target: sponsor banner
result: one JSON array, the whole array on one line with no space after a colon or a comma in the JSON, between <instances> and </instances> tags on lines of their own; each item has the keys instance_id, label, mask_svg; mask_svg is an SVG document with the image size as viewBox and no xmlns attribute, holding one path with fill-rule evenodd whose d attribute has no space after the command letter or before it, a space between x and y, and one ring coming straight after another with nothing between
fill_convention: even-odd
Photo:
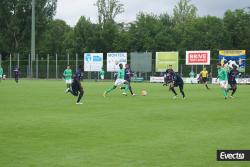
<instances>
[{"instance_id":1,"label":"sponsor banner","mask_svg":"<svg viewBox=\"0 0 250 167\"><path fill-rule=\"evenodd\" d=\"M239 71L241 72L245 72L246 62L246 50L220 50L219 53L219 59L221 64L223 65L225 64L231 68L233 64L237 66Z\"/></svg>"},{"instance_id":2,"label":"sponsor banner","mask_svg":"<svg viewBox=\"0 0 250 167\"><path fill-rule=\"evenodd\" d=\"M110 72L115 72L119 70L119 64L123 64L124 67L127 62L127 53L107 53L107 71Z\"/></svg>"},{"instance_id":3,"label":"sponsor banner","mask_svg":"<svg viewBox=\"0 0 250 167\"><path fill-rule=\"evenodd\" d=\"M130 63L132 71L137 72L152 72L152 54L151 52L143 53L134 52L130 54L131 59Z\"/></svg>"},{"instance_id":4,"label":"sponsor banner","mask_svg":"<svg viewBox=\"0 0 250 167\"><path fill-rule=\"evenodd\" d=\"M153 83L164 83L164 77L158 77L150 76L150 82Z\"/></svg>"},{"instance_id":5,"label":"sponsor banner","mask_svg":"<svg viewBox=\"0 0 250 167\"><path fill-rule=\"evenodd\" d=\"M160 77L150 76L150 82L153 83L163 83L164 81L164 77ZM240 84L250 84L250 78L240 78L236 79L237 83ZM194 84L198 83L198 82L197 78L191 78L193 79L184 77L182 78L185 84L186 83L194 83ZM216 79L218 78L212 78L212 84L219 84L219 80Z\"/></svg>"},{"instance_id":6,"label":"sponsor banner","mask_svg":"<svg viewBox=\"0 0 250 167\"><path fill-rule=\"evenodd\" d=\"M186 51L186 65L210 65L210 51Z\"/></svg>"},{"instance_id":7,"label":"sponsor banner","mask_svg":"<svg viewBox=\"0 0 250 167\"><path fill-rule=\"evenodd\" d=\"M172 65L174 71L177 72L178 72L178 52L156 52L156 72L165 72L169 65Z\"/></svg>"},{"instance_id":8,"label":"sponsor banner","mask_svg":"<svg viewBox=\"0 0 250 167\"><path fill-rule=\"evenodd\" d=\"M84 71L95 71L93 72L101 71L101 70L103 66L103 53L85 53L84 56Z\"/></svg>"},{"instance_id":9,"label":"sponsor banner","mask_svg":"<svg viewBox=\"0 0 250 167\"><path fill-rule=\"evenodd\" d=\"M237 78L236 81L238 84L250 84L250 78ZM213 78L212 81L213 84L219 84L219 80L217 78Z\"/></svg>"}]
</instances>

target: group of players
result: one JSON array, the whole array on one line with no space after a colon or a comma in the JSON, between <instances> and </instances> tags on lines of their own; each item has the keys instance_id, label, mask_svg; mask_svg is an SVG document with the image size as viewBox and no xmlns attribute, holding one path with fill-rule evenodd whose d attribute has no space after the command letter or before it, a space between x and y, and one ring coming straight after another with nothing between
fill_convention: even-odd
<instances>
[{"instance_id":1,"label":"group of players","mask_svg":"<svg viewBox=\"0 0 250 167\"><path fill-rule=\"evenodd\" d=\"M217 63L217 67L218 71L218 75L217 79L219 82L220 87L226 100L228 98L228 91L233 91L229 97L233 98L235 93L237 89L237 85L236 78L239 74L239 72L236 65L233 65L231 69L224 64ZM119 64L119 69L116 75L116 79L113 86L107 89L103 94L104 98L105 97L119 86L122 85L120 88L123 90L123 95L127 96L129 91L132 96L137 95L133 91L131 85L131 78L133 75L133 73L129 65L130 64L126 64L124 69L123 64ZM77 103L75 104L83 104L80 102L83 96L84 92L83 88L80 81L81 75L81 69L77 70L76 74L73 75L73 81L72 78L72 71L68 65L66 70L65 70L63 75L67 85L66 93L70 93L74 96L78 96ZM186 97L184 91L184 82L182 78L178 73L173 70L172 65L169 65L164 75L164 82L163 86L169 86L169 91L172 91L174 95L172 99L177 99L178 95L174 87L179 87L179 89L183 99L187 98ZM200 73L200 79L205 86L208 90L210 89L207 82L208 78L208 72L205 67ZM230 86L229 88L228 83Z\"/></svg>"},{"instance_id":2,"label":"group of players","mask_svg":"<svg viewBox=\"0 0 250 167\"><path fill-rule=\"evenodd\" d=\"M19 81L19 79L20 71L18 66L15 66L14 71L13 69L15 81L17 84ZM1 66L0 64L0 82L3 78L4 81L6 79L6 75L4 75L4 71L2 67Z\"/></svg>"}]
</instances>

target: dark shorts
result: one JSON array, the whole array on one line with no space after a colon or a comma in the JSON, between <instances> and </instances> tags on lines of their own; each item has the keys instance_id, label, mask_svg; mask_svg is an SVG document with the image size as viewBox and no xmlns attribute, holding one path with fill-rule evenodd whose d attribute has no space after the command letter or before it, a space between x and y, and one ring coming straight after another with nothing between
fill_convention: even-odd
<instances>
[{"instance_id":1,"label":"dark shorts","mask_svg":"<svg viewBox=\"0 0 250 167\"><path fill-rule=\"evenodd\" d=\"M184 85L184 83L179 82L181 83L176 82L175 84L174 82L174 87L178 87L182 89L183 89Z\"/></svg>"},{"instance_id":2,"label":"dark shorts","mask_svg":"<svg viewBox=\"0 0 250 167\"><path fill-rule=\"evenodd\" d=\"M202 82L205 83L207 82L207 77L202 77Z\"/></svg>"},{"instance_id":3,"label":"dark shorts","mask_svg":"<svg viewBox=\"0 0 250 167\"><path fill-rule=\"evenodd\" d=\"M228 82L230 86L231 85L237 85L237 84L236 80L233 80Z\"/></svg>"}]
</instances>

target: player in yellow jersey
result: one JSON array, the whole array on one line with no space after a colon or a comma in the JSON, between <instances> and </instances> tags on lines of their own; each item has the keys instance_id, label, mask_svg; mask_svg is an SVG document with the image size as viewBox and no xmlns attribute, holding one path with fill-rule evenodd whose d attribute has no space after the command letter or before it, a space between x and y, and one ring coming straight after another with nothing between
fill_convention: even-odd
<instances>
[{"instance_id":1,"label":"player in yellow jersey","mask_svg":"<svg viewBox=\"0 0 250 167\"><path fill-rule=\"evenodd\" d=\"M204 67L202 71L200 73L200 77L203 84L205 84L206 87L209 91L209 88L207 84L208 76L208 72L205 67Z\"/></svg>"}]
</instances>

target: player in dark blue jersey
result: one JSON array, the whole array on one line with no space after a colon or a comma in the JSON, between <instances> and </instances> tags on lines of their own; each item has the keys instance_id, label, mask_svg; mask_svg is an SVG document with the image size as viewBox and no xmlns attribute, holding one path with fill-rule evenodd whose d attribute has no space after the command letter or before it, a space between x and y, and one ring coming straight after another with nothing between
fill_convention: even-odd
<instances>
[{"instance_id":1,"label":"player in dark blue jersey","mask_svg":"<svg viewBox=\"0 0 250 167\"><path fill-rule=\"evenodd\" d=\"M232 65L233 67L233 69L229 72L228 76L229 74L228 78L228 82L230 86L231 87L227 90L229 91L231 90L232 92L230 97L233 98L235 93L237 89L237 85L236 78L239 74L239 70L238 72L237 67L236 65Z\"/></svg>"},{"instance_id":2,"label":"player in dark blue jersey","mask_svg":"<svg viewBox=\"0 0 250 167\"><path fill-rule=\"evenodd\" d=\"M131 78L133 75L133 73L129 65L130 64L125 64L125 75L124 79L128 82L128 87L130 92L132 96L136 96L135 95L132 90L131 83ZM125 89L124 85L122 88L121 86L121 89L125 90ZM123 92L124 95L127 95L125 94L127 93Z\"/></svg>"},{"instance_id":3,"label":"player in dark blue jersey","mask_svg":"<svg viewBox=\"0 0 250 167\"><path fill-rule=\"evenodd\" d=\"M73 96L78 96L77 103L75 104L83 104L80 102L83 96L84 92L83 88L81 84L81 83L76 75L73 76L73 81L71 85L71 90L69 87L66 91L66 93L70 92Z\"/></svg>"},{"instance_id":4,"label":"player in dark blue jersey","mask_svg":"<svg viewBox=\"0 0 250 167\"><path fill-rule=\"evenodd\" d=\"M174 97L172 98L176 99L178 96L178 95L175 90L174 87L179 87L180 91L182 95L183 99L185 99L185 94L183 90L184 86L184 83L182 79L179 74L174 72L172 68L168 68L170 69L167 69L165 74L164 77L164 86L169 84L169 90L170 90L174 93Z\"/></svg>"},{"instance_id":5,"label":"player in dark blue jersey","mask_svg":"<svg viewBox=\"0 0 250 167\"><path fill-rule=\"evenodd\" d=\"M15 78L15 82L18 83L19 81L19 75L20 71L17 65L14 70L13 70Z\"/></svg>"},{"instance_id":6,"label":"player in dark blue jersey","mask_svg":"<svg viewBox=\"0 0 250 167\"><path fill-rule=\"evenodd\" d=\"M80 82L82 79L82 74L81 76L82 70L82 65L79 65L79 66L75 74L77 77Z\"/></svg>"}]
</instances>

